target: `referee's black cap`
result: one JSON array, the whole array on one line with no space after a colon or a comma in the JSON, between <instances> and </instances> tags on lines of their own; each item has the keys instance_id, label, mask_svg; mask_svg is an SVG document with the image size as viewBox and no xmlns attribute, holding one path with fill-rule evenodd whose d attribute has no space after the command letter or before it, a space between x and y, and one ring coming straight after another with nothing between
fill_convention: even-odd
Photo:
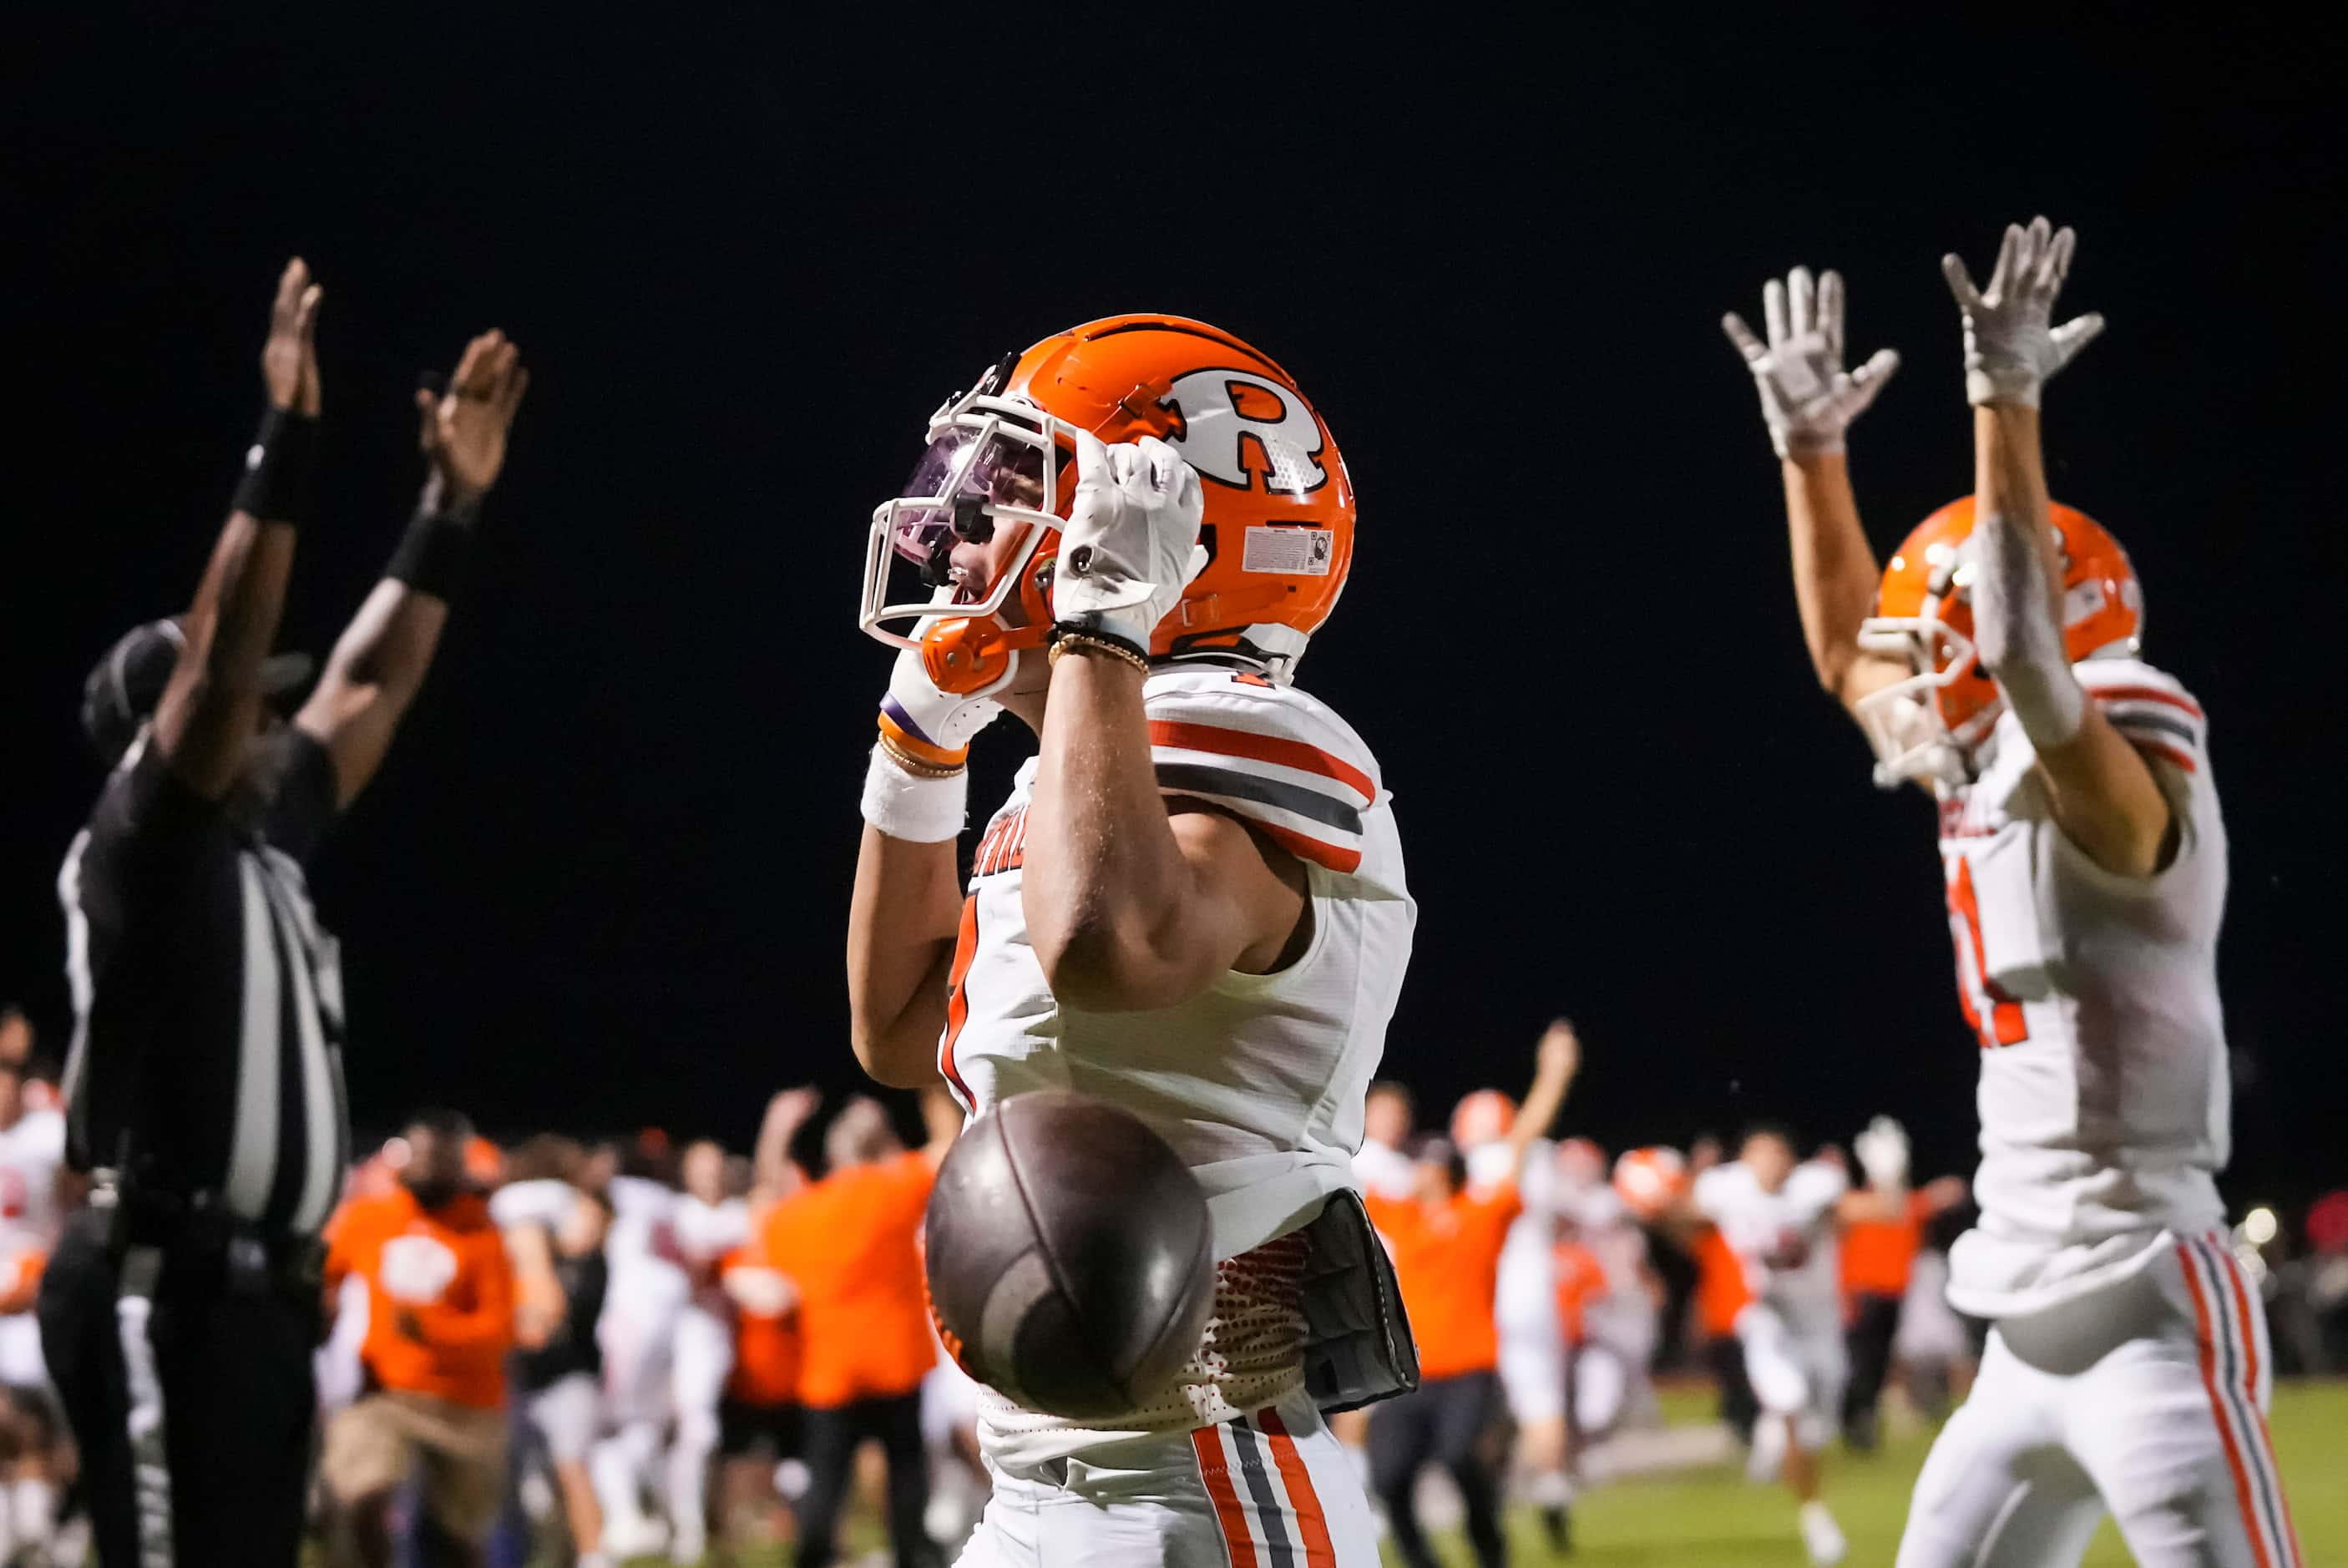
<instances>
[{"instance_id":1,"label":"referee's black cap","mask_svg":"<svg viewBox=\"0 0 2348 1568\"><path fill-rule=\"evenodd\" d=\"M102 762L109 768L118 763L161 698L187 639L178 618L165 618L136 626L115 642L85 679L81 709L81 726ZM314 663L306 653L290 652L273 655L263 665L262 684L267 697L275 702L302 688L311 678Z\"/></svg>"}]
</instances>

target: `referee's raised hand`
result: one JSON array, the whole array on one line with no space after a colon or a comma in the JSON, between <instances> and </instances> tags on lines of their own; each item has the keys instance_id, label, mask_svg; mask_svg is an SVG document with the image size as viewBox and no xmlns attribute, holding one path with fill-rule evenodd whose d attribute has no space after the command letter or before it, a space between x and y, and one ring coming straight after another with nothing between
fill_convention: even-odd
<instances>
[{"instance_id":1,"label":"referee's raised hand","mask_svg":"<svg viewBox=\"0 0 2348 1568\"><path fill-rule=\"evenodd\" d=\"M493 329L471 338L444 393L420 387L415 396L421 418L419 444L453 505L475 501L493 485L503 465L508 431L529 382L529 372L520 363L518 347L499 330Z\"/></svg>"},{"instance_id":2,"label":"referee's raised hand","mask_svg":"<svg viewBox=\"0 0 2348 1568\"><path fill-rule=\"evenodd\" d=\"M321 393L313 332L323 289L313 282L305 262L297 256L288 262L281 276L272 311L270 331L262 355L262 366L269 406L311 419L320 417Z\"/></svg>"}]
</instances>

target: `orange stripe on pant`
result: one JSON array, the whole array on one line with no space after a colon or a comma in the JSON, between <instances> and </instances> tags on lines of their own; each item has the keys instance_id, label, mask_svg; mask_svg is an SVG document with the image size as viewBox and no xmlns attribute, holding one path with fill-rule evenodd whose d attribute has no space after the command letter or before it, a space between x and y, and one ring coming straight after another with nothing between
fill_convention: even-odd
<instances>
[{"instance_id":1,"label":"orange stripe on pant","mask_svg":"<svg viewBox=\"0 0 2348 1568\"><path fill-rule=\"evenodd\" d=\"M1223 1453L1221 1432L1216 1426L1194 1429L1190 1435L1201 1475L1214 1506L1221 1532L1234 1568L1258 1568L1258 1554L1231 1476L1229 1463Z\"/></svg>"},{"instance_id":2,"label":"orange stripe on pant","mask_svg":"<svg viewBox=\"0 0 2348 1568\"><path fill-rule=\"evenodd\" d=\"M2301 1562L2302 1554L2279 1469L2274 1460L2271 1435L2258 1399L2259 1367L2254 1324L2240 1269L2225 1249L2222 1237L2212 1237L2212 1243L2225 1261L2226 1273L2236 1309L2236 1320L2243 1326L2245 1369L2244 1381L2245 1403L2258 1427L2256 1458L2262 1460L2266 1475L2273 1484L2275 1507L2286 1533L2291 1562Z\"/></svg>"},{"instance_id":3,"label":"orange stripe on pant","mask_svg":"<svg viewBox=\"0 0 2348 1568\"><path fill-rule=\"evenodd\" d=\"M2195 1309L2198 1346L2201 1374L2233 1481L2239 1509L2259 1568L2273 1568L2251 1494L2250 1479L2225 1405L2217 1372L2212 1303L2205 1297L2204 1289L2189 1243L2178 1243L2178 1252Z\"/></svg>"},{"instance_id":4,"label":"orange stripe on pant","mask_svg":"<svg viewBox=\"0 0 2348 1568\"><path fill-rule=\"evenodd\" d=\"M1266 1407L1255 1418L1267 1435L1303 1540L1305 1568L1336 1568L1335 1557L1323 1509L1300 1451L1274 1408Z\"/></svg>"}]
</instances>

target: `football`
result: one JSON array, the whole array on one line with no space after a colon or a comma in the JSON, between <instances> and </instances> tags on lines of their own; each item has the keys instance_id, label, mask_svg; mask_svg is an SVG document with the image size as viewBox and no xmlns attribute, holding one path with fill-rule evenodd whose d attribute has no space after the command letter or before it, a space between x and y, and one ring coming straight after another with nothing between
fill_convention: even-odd
<instances>
[{"instance_id":1,"label":"football","mask_svg":"<svg viewBox=\"0 0 2348 1568\"><path fill-rule=\"evenodd\" d=\"M1206 1200L1197 1181L1167 1142L1135 1116L1103 1100L1069 1091L1039 1091L1013 1097L969 1124L942 1162L926 1214L925 1257L931 1311L948 1351L967 1372L1025 1407L1073 1419L1105 1417L1130 1408L1162 1387L1196 1348L1212 1305L1215 1271Z\"/></svg>"}]
</instances>

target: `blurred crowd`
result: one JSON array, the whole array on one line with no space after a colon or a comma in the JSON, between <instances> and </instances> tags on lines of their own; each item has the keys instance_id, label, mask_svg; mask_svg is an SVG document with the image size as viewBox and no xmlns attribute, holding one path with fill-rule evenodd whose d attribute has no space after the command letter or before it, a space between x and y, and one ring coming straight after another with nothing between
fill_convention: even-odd
<instances>
[{"instance_id":1,"label":"blurred crowd","mask_svg":"<svg viewBox=\"0 0 2348 1568\"><path fill-rule=\"evenodd\" d=\"M750 1150L646 1132L599 1142L552 1131L494 1142L453 1110L422 1111L359 1161L329 1232L324 1279L333 1326L317 1356L323 1419L315 1519L331 1561L617 1562L643 1554L695 1563L786 1542L798 1563L831 1562L846 1514L861 1507L906 1564L943 1562L984 1502L973 1387L936 1346L922 1289L919 1236L932 1174L961 1117L942 1095L922 1105L922 1131L870 1098L828 1106L806 1088L775 1095ZM1586 1137L1511 1139L1518 1106L1490 1090L1463 1101L1440 1134L1422 1135L1409 1092L1388 1082L1373 1092L1358 1178L1397 1257L1427 1380L1488 1367L1497 1392L1473 1436L1506 1439L1513 1472L1498 1479L1560 1521L1610 1440L1661 1426L1656 1378L1712 1377L1724 1422L1752 1444L1756 1475L1779 1466L1735 1330L1754 1287L1750 1264L1694 1199L1704 1171L1756 1158L1752 1140L1608 1151ZM1881 1119L1840 1147L1787 1148L1803 1169L1857 1166L1831 1208L1832 1274L1849 1370L1837 1413L1842 1442L1876 1441L1888 1394L1925 1420L1964 1395L1981 1333L1941 1301L1948 1244L1972 1217L1960 1178L1910 1181L1897 1125ZM46 1403L31 1305L48 1245L79 1193L65 1167L57 1085L21 1014L0 1015L0 1561L77 1560L69 1445ZM2348 1191L2293 1216L2251 1208L2232 1227L2236 1252L2260 1281L2283 1371L2348 1372ZM1415 1205L1469 1204L1503 1183L1509 1192L1445 1264L1468 1289L1429 1297ZM1348 1429L1370 1474L1377 1420L1402 1429L1396 1404ZM1443 1465L1433 1433L1404 1462Z\"/></svg>"}]
</instances>

